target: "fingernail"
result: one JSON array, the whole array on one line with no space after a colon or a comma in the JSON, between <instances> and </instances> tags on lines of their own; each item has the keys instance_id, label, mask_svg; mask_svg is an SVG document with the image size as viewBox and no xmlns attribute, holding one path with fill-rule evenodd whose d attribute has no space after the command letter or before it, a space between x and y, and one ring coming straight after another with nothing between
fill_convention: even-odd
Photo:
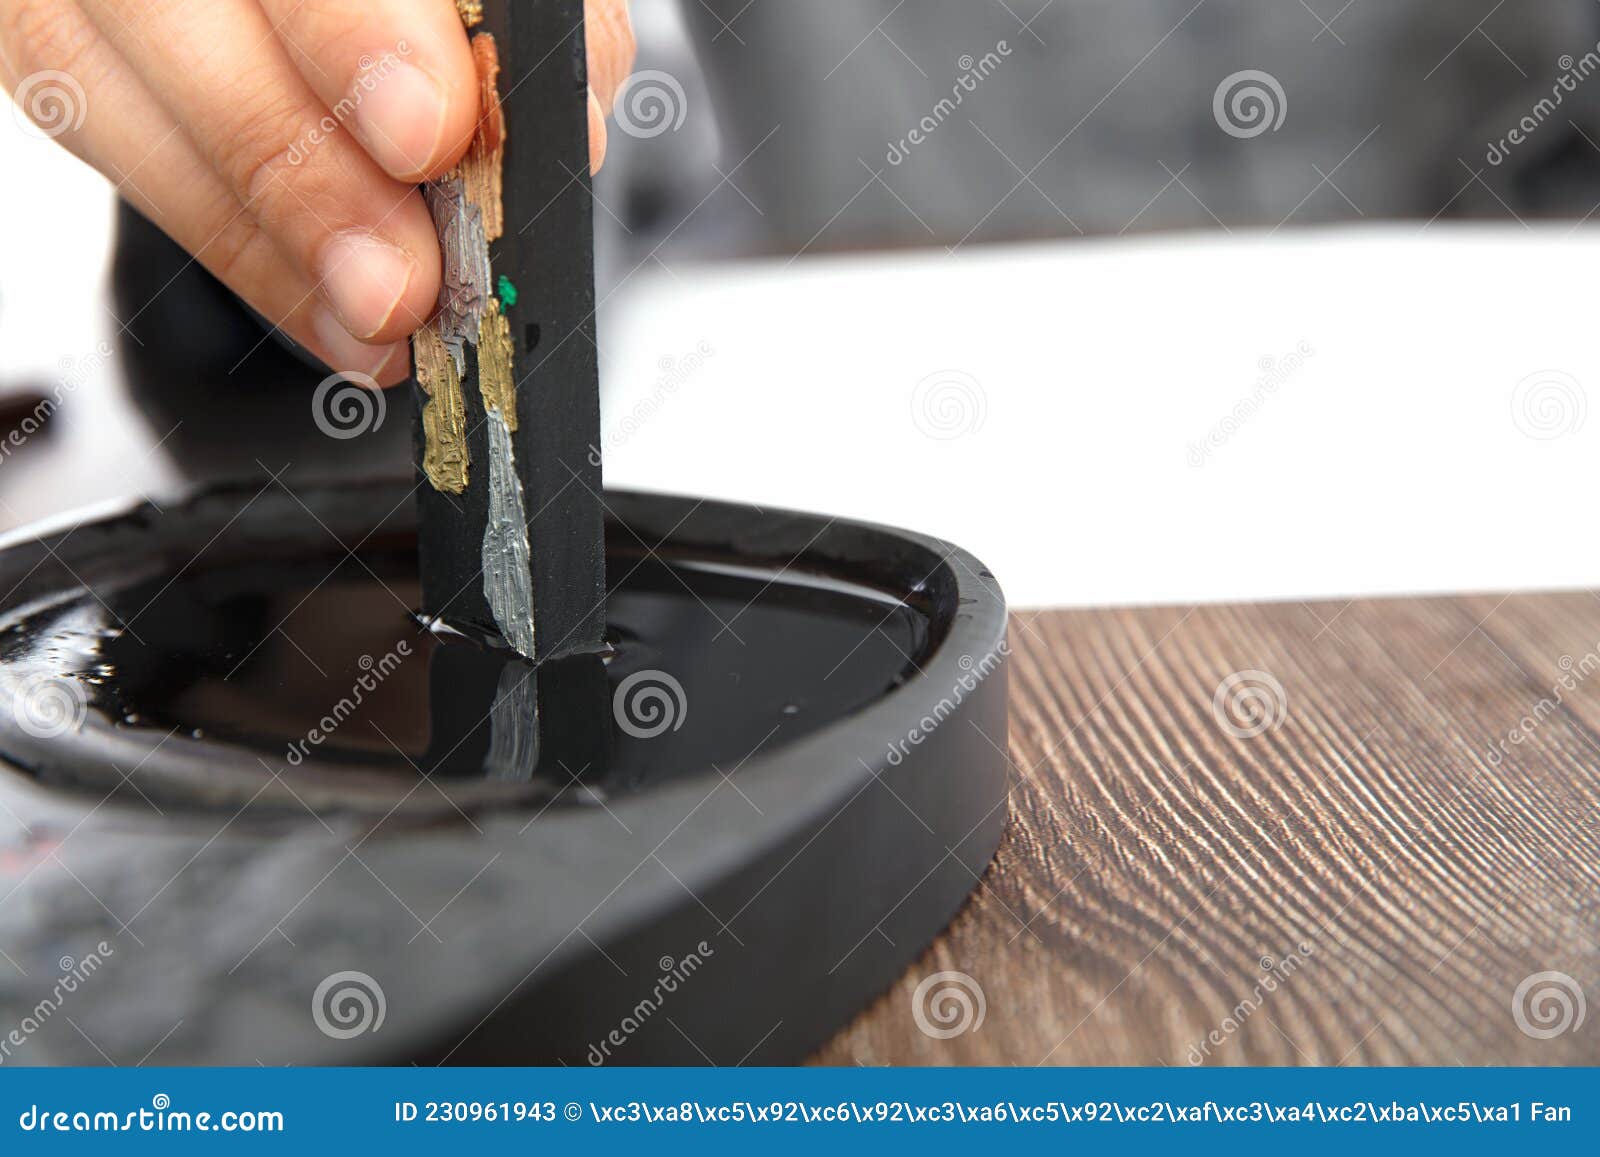
<instances>
[{"instance_id":1,"label":"fingernail","mask_svg":"<svg viewBox=\"0 0 1600 1157\"><path fill-rule=\"evenodd\" d=\"M391 352L373 375L381 386L388 387L401 383L412 376L412 361L410 341L403 341L390 347Z\"/></svg>"},{"instance_id":2,"label":"fingernail","mask_svg":"<svg viewBox=\"0 0 1600 1157\"><path fill-rule=\"evenodd\" d=\"M405 294L416 267L414 259L401 249L364 232L343 232L332 237L324 248L321 269L325 295L344 327L357 339L370 338L386 325Z\"/></svg>"},{"instance_id":3,"label":"fingernail","mask_svg":"<svg viewBox=\"0 0 1600 1157\"><path fill-rule=\"evenodd\" d=\"M437 155L444 130L447 106L445 91L426 73L410 63L399 62L382 74L363 73L356 83L352 99L359 99L355 120L355 132L370 154L394 177L413 177L425 171Z\"/></svg>"},{"instance_id":4,"label":"fingernail","mask_svg":"<svg viewBox=\"0 0 1600 1157\"><path fill-rule=\"evenodd\" d=\"M331 369L337 372L365 374L377 380L380 385L391 385L405 377L408 361L396 355L406 354L408 343L400 342L387 345L372 345L361 342L352 336L344 324L330 309L318 308L312 316L312 328L320 344L319 354Z\"/></svg>"},{"instance_id":5,"label":"fingernail","mask_svg":"<svg viewBox=\"0 0 1600 1157\"><path fill-rule=\"evenodd\" d=\"M603 165L607 151L608 137L604 113L592 86L588 91L587 99L591 168L591 175L597 175Z\"/></svg>"}]
</instances>

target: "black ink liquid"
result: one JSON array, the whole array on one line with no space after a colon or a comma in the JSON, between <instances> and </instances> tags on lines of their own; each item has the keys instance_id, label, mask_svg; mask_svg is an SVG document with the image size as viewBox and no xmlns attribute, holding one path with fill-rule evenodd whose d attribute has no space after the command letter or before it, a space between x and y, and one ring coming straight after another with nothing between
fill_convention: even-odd
<instances>
[{"instance_id":1,"label":"black ink liquid","mask_svg":"<svg viewBox=\"0 0 1600 1157\"><path fill-rule=\"evenodd\" d=\"M0 663L13 677L54 678L81 689L94 724L172 737L162 745L209 745L218 761L327 787L346 769L365 784L386 780L398 798L427 776L439 784L494 780L527 789L517 798L556 805L590 803L697 771L736 775L740 765L874 702L914 673L930 642L925 615L898 599L874 591L775 571L613 556L614 590L608 603L608 652L535 667L509 652L425 628L412 613L419 602L415 558L402 551L346 559L237 565L166 576L54 604L0 633ZM48 778L74 787L72 772L56 770Z\"/></svg>"}]
</instances>

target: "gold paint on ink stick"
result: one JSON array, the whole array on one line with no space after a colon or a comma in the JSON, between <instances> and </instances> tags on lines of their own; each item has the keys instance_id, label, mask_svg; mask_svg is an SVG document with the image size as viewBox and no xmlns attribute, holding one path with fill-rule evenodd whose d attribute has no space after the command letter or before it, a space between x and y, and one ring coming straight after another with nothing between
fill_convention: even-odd
<instances>
[{"instance_id":1,"label":"gold paint on ink stick","mask_svg":"<svg viewBox=\"0 0 1600 1157\"><path fill-rule=\"evenodd\" d=\"M416 333L413 346L417 380L428 397L422 412L424 439L424 473L437 491L458 494L464 493L468 487L470 456L467 438L464 394L452 355L431 327L425 327Z\"/></svg>"},{"instance_id":2,"label":"gold paint on ink stick","mask_svg":"<svg viewBox=\"0 0 1600 1157\"><path fill-rule=\"evenodd\" d=\"M500 414L510 432L516 432L517 426L516 390L512 362L514 353L508 320L497 307L485 311L481 322L479 344L479 387L486 409Z\"/></svg>"},{"instance_id":3,"label":"gold paint on ink stick","mask_svg":"<svg viewBox=\"0 0 1600 1157\"><path fill-rule=\"evenodd\" d=\"M486 246L504 233L503 164L506 124L498 93L499 59L494 36L482 31L472 36L470 43L479 82L482 114L469 149L457 167L429 188L446 188L451 180L461 181L457 213L448 219L458 231L465 224L467 236L477 229L469 217L481 218L481 269L488 269ZM448 493L463 494L469 485L470 465L462 375L443 337L443 312L416 334L413 345L417 380L428 399L423 408L424 472L435 489ZM510 326L492 295L473 302L467 314L483 309L477 320L479 390L488 409L499 411L510 432L517 428ZM456 0L459 13L467 29L481 23L483 12L480 0ZM460 303L449 303L457 322L462 321ZM454 235L449 224L439 223L441 235ZM464 335L470 345L473 334L470 327Z\"/></svg>"}]
</instances>

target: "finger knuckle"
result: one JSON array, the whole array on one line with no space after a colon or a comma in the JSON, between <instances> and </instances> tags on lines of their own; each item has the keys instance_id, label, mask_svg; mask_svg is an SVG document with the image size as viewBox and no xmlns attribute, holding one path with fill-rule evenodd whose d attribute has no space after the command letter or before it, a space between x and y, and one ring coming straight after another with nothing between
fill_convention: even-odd
<instances>
[{"instance_id":1,"label":"finger knuckle","mask_svg":"<svg viewBox=\"0 0 1600 1157\"><path fill-rule=\"evenodd\" d=\"M311 62L311 71L325 78L337 88L347 88L352 76L387 51L394 51L398 41L368 6L343 0L303 0L289 17L293 28L294 55Z\"/></svg>"},{"instance_id":2,"label":"finger knuckle","mask_svg":"<svg viewBox=\"0 0 1600 1157\"><path fill-rule=\"evenodd\" d=\"M235 211L233 219L216 232L215 236L197 251L196 255L214 276L236 290L245 292L254 272L277 255L274 244L259 222L248 213L240 214Z\"/></svg>"},{"instance_id":3,"label":"finger knuckle","mask_svg":"<svg viewBox=\"0 0 1600 1157\"><path fill-rule=\"evenodd\" d=\"M337 132L337 125L326 125L327 117L319 121L314 110L307 111L296 99L265 94L235 103L230 122L217 141L215 162L249 203L272 196L279 187L293 187L297 172L309 156L313 138L320 132Z\"/></svg>"},{"instance_id":4,"label":"finger knuckle","mask_svg":"<svg viewBox=\"0 0 1600 1157\"><path fill-rule=\"evenodd\" d=\"M353 41L373 25L374 17L364 5L352 5L346 0L304 0L295 10L295 21L304 33L306 43L321 46Z\"/></svg>"},{"instance_id":5,"label":"finger knuckle","mask_svg":"<svg viewBox=\"0 0 1600 1157\"><path fill-rule=\"evenodd\" d=\"M56 70L73 75L84 71L89 51L95 41L94 31L86 22L64 19L55 0L16 0L0 8L0 43L4 44L19 79L44 70Z\"/></svg>"}]
</instances>

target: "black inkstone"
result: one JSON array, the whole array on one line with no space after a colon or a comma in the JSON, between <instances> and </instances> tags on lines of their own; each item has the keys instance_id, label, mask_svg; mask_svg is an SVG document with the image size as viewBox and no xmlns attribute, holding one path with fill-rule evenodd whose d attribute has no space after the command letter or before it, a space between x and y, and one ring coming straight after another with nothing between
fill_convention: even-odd
<instances>
[{"instance_id":1,"label":"black inkstone","mask_svg":"<svg viewBox=\"0 0 1600 1157\"><path fill-rule=\"evenodd\" d=\"M871 526L680 498L609 493L607 652L541 664L424 629L416 618L416 515L407 481L300 488L219 488L4 545L0 559L0 837L0 945L17 968L0 967L0 1023L18 1022L52 988L63 960L110 948L102 969L73 992L70 1014L31 1033L7 1063L399 1063L780 1063L801 1060L885 988L953 915L988 862L1006 818L1005 609L994 579L969 555L936 540ZM362 974L382 996L382 1023L349 1036L312 999L344 973Z\"/></svg>"}]
</instances>

